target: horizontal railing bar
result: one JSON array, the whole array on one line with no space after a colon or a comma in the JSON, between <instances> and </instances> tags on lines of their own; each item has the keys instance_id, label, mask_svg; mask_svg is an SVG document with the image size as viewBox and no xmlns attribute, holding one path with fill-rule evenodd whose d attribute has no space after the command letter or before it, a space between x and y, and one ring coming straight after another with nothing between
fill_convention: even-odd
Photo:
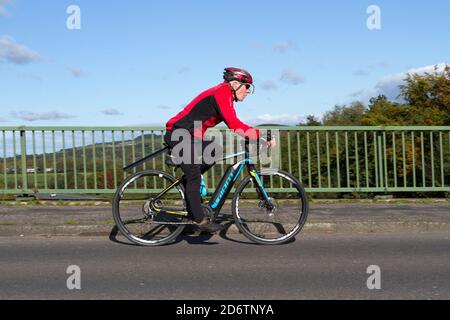
<instances>
[{"instance_id":1,"label":"horizontal railing bar","mask_svg":"<svg viewBox=\"0 0 450 320\"><path fill-rule=\"evenodd\" d=\"M402 187L400 188L362 188L358 189L350 188L305 188L306 192L326 193L355 192L393 192L391 193L400 192L434 192L438 191L445 192L450 192L450 187L439 187L435 188L429 187L430 188L416 187L418 188L410 187L406 188ZM44 189L37 192L34 190L25 190L25 193L38 195L49 194L110 194L115 193L116 189L102 189L98 190L88 189L71 189L67 190L61 189L57 190L53 189ZM297 189L279 188L268 188L267 191L278 192L291 192ZM23 193L23 189L18 189L14 190L1 190L0 194L12 194ZM148 192L149 190L153 191L154 189L130 189L126 192L133 193ZM155 189L157 191L160 189Z\"/></svg>"},{"instance_id":2,"label":"horizontal railing bar","mask_svg":"<svg viewBox=\"0 0 450 320\"><path fill-rule=\"evenodd\" d=\"M361 131L438 131L450 131L450 126L255 126L259 129L278 129L284 131ZM20 126L18 127L0 127L0 130L11 131L43 131L41 130L50 131L93 131L122 131L120 130L129 131L133 130L136 131L149 131L153 130L158 131L164 131L166 130L164 126L134 126L102 127L80 126L51 126L47 127L37 126ZM215 130L227 130L227 127L216 127Z\"/></svg>"}]
</instances>

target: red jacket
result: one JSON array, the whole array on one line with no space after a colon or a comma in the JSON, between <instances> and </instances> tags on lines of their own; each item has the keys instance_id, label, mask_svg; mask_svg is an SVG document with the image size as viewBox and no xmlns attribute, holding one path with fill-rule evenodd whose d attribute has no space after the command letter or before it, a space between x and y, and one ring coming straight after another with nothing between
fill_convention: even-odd
<instances>
[{"instance_id":1,"label":"red jacket","mask_svg":"<svg viewBox=\"0 0 450 320\"><path fill-rule=\"evenodd\" d=\"M247 125L238 119L234 107L234 99L232 91L227 83L225 82L205 91L198 96L191 102L178 114L167 122L166 128L169 132L179 128L186 129L192 133L194 137L203 138L207 128L213 127L224 121L231 130L243 136L251 139L255 139L259 138L259 130ZM201 122L201 126L194 129L194 121Z\"/></svg>"}]
</instances>

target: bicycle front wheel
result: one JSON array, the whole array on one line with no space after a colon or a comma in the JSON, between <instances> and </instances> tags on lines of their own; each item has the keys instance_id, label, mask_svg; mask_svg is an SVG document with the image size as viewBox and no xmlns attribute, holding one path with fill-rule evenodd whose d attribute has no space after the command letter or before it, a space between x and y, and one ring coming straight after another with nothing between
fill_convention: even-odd
<instances>
[{"instance_id":1,"label":"bicycle front wheel","mask_svg":"<svg viewBox=\"0 0 450 320\"><path fill-rule=\"evenodd\" d=\"M251 176L244 179L237 188L232 203L232 210L235 222L241 233L251 240L261 244L280 244L285 243L294 238L301 230L306 222L308 213L308 203L306 193L299 181L289 173L279 170L268 170L258 173L259 179L263 185L266 193L269 197L269 202L265 201L260 190L256 187L256 183Z\"/></svg>"},{"instance_id":2,"label":"bicycle front wheel","mask_svg":"<svg viewBox=\"0 0 450 320\"><path fill-rule=\"evenodd\" d=\"M163 245L172 241L181 233L186 225L183 222L185 216L158 211L154 208L166 208L170 207L174 211L183 211L185 203L185 196L184 187L180 184L174 186L166 192L162 192L173 185L176 181L175 177L161 171L149 170L134 174L126 178L117 190L113 200L113 215L116 225L123 235L130 241L138 245L151 246Z\"/></svg>"}]
</instances>

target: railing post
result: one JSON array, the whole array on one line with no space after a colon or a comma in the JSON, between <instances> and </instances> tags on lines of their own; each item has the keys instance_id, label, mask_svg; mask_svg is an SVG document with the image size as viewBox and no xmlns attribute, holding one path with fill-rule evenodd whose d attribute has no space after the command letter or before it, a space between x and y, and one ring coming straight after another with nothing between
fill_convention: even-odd
<instances>
[{"instance_id":1,"label":"railing post","mask_svg":"<svg viewBox=\"0 0 450 320\"><path fill-rule=\"evenodd\" d=\"M26 132L25 130L21 128L20 131L20 137L21 153L21 157L22 177L22 192L26 193L28 189L27 175L27 171L26 150Z\"/></svg>"},{"instance_id":2,"label":"railing post","mask_svg":"<svg viewBox=\"0 0 450 320\"><path fill-rule=\"evenodd\" d=\"M383 150L384 146L382 144L382 132L384 131L384 127L382 125L382 131L377 131L377 139L378 151L377 153L378 159L375 160L378 161L378 170L379 184L380 188L386 189L386 187L384 183L384 175L383 156Z\"/></svg>"}]
</instances>

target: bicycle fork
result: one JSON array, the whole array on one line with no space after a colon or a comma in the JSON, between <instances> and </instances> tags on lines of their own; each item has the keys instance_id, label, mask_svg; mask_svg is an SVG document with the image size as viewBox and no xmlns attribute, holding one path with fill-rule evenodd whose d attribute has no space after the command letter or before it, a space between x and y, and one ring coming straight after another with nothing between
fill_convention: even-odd
<instances>
[{"instance_id":1,"label":"bicycle fork","mask_svg":"<svg viewBox=\"0 0 450 320\"><path fill-rule=\"evenodd\" d=\"M262 181L255 168L254 165L250 165L249 168L249 172L255 185L257 190L262 197L262 199L265 203L267 207L268 210L273 210L274 207L272 203L271 204L271 199L268 194L264 186Z\"/></svg>"}]
</instances>

